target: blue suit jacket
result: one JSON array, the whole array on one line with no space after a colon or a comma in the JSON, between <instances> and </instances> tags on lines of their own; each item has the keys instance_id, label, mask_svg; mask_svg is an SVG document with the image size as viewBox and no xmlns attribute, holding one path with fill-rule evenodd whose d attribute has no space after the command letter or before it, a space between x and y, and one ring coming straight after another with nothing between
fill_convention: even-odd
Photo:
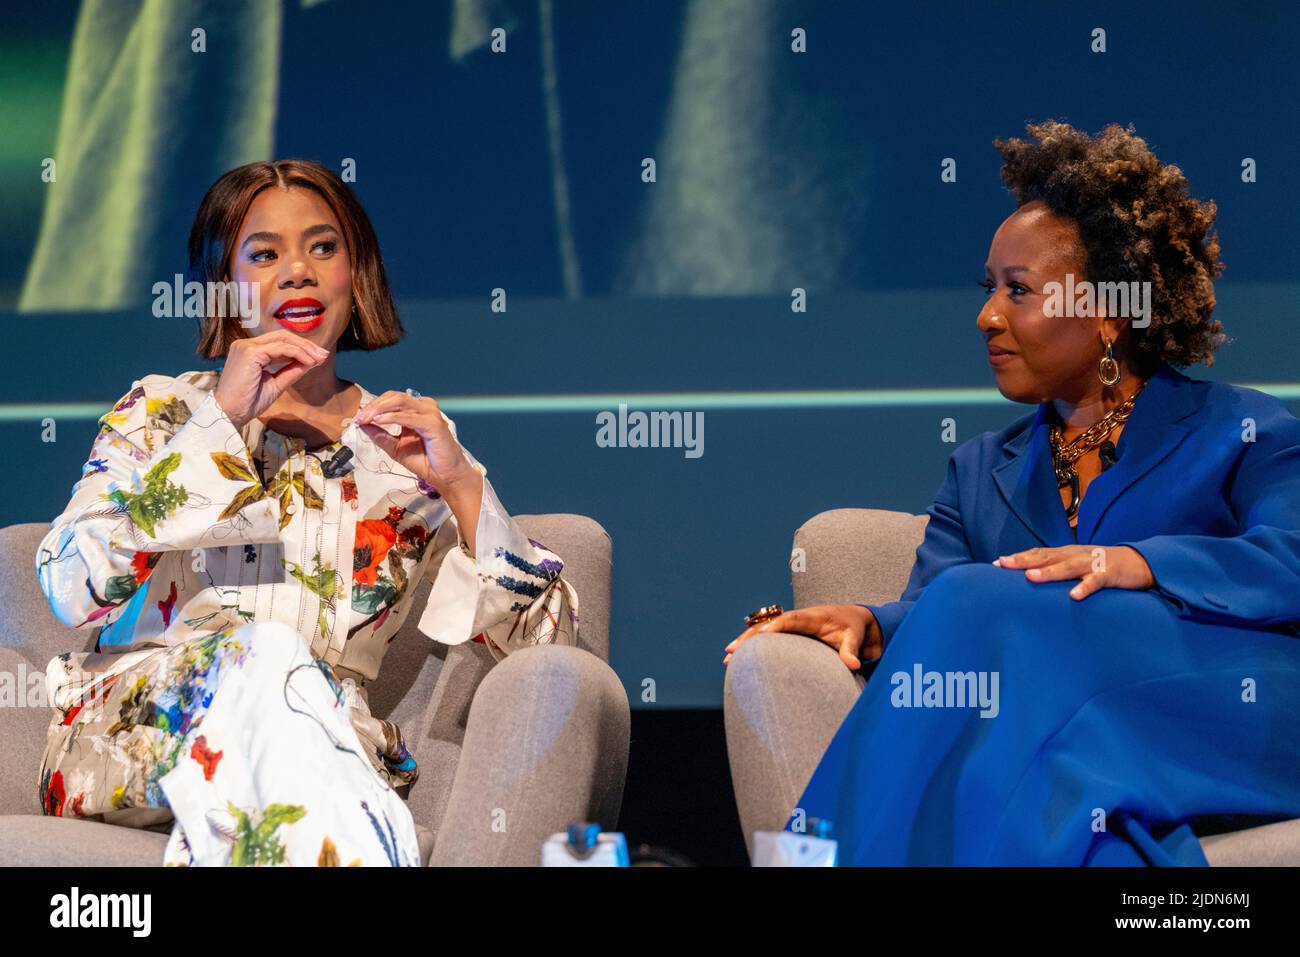
<instances>
[{"instance_id":1,"label":"blue suit jacket","mask_svg":"<svg viewBox=\"0 0 1300 957\"><path fill-rule=\"evenodd\" d=\"M1155 591L1173 603L1182 618L1240 626L1295 631L1300 620L1300 422L1279 399L1253 389L1191 379L1167 365L1150 377L1117 442L1117 462L1088 485L1078 512L1077 544L1130 545L1144 556L1156 581ZM985 433L962 444L951 455L946 478L928 511L928 527L900 601L871 606L887 642L928 583L945 568L962 563L984 562L1033 547L1075 544L1052 468L1047 403L1002 431Z\"/></svg>"}]
</instances>

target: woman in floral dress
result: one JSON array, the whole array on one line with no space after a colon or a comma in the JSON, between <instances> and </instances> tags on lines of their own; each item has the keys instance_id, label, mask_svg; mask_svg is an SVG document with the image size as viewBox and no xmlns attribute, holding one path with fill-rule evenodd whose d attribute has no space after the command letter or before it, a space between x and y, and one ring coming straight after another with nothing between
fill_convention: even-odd
<instances>
[{"instance_id":1,"label":"woman in floral dress","mask_svg":"<svg viewBox=\"0 0 1300 957\"><path fill-rule=\"evenodd\" d=\"M417 628L443 644L481 640L496 658L536 643L576 643L578 602L558 556L523 534L435 401L411 390L374 394L334 373L338 350L390 346L402 337L370 219L337 175L314 162L254 163L228 172L207 192L190 235L190 279L201 284L232 282L256 308L228 315L208 298L202 309L201 355L226 359L223 369L142 377L106 414L68 506L53 523L36 556L40 582L56 616L69 627L98 631L94 652L68 652L51 661L46 678L54 711L38 784L43 812L168 831L167 865L420 865L414 822L399 793L419 773L396 725L369 714L364 685L377 677L385 649L411 610L414 583L427 576L433 583Z\"/></svg>"}]
</instances>

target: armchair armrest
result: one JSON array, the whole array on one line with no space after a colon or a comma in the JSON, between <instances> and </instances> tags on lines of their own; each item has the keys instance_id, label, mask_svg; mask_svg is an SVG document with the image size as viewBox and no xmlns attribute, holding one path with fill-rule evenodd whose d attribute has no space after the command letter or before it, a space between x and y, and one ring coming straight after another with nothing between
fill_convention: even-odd
<instances>
[{"instance_id":1,"label":"armchair armrest","mask_svg":"<svg viewBox=\"0 0 1300 957\"><path fill-rule=\"evenodd\" d=\"M538 866L544 840L577 819L598 820L608 829L616 825L624 787L630 737L630 708L623 686L610 667L596 655L576 647L543 645L516 651L495 665L484 677L473 698L454 781L429 866Z\"/></svg>"},{"instance_id":2,"label":"armchair armrest","mask_svg":"<svg viewBox=\"0 0 1300 957\"><path fill-rule=\"evenodd\" d=\"M724 686L724 718L729 762L740 820L747 847L751 852L754 830L783 830L827 746L858 697L866 681L848 670L833 648L807 636L767 632L750 638L739 647L727 668Z\"/></svg>"}]
</instances>

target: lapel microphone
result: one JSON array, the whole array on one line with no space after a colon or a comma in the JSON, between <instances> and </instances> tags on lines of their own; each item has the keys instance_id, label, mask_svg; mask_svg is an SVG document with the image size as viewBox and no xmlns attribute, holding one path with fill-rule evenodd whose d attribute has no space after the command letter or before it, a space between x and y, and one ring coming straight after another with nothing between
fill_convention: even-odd
<instances>
[{"instance_id":1,"label":"lapel microphone","mask_svg":"<svg viewBox=\"0 0 1300 957\"><path fill-rule=\"evenodd\" d=\"M1099 444L1098 453L1101 464L1101 468L1103 472L1115 464L1117 460L1116 447L1111 441L1107 440Z\"/></svg>"},{"instance_id":2,"label":"lapel microphone","mask_svg":"<svg viewBox=\"0 0 1300 957\"><path fill-rule=\"evenodd\" d=\"M333 455L330 459L322 463L322 471L329 478L336 478L355 468L349 462L353 455L353 450L343 445Z\"/></svg>"}]
</instances>

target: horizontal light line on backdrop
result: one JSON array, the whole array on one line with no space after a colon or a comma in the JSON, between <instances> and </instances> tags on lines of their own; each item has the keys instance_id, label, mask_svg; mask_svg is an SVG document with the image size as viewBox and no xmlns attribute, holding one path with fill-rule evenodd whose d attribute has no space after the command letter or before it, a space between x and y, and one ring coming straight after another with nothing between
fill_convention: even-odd
<instances>
[{"instance_id":1,"label":"horizontal light line on backdrop","mask_svg":"<svg viewBox=\"0 0 1300 957\"><path fill-rule=\"evenodd\" d=\"M488 414L555 413L615 411L621 403L635 409L732 410L774 410L807 408L912 407L942 407L958 405L1012 405L996 389L982 388L935 389L636 393L549 395L453 396L438 399L441 407L450 414ZM58 420L98 419L113 403L0 404L0 422L31 422L49 417ZM1242 383L1285 400L1300 399L1300 383Z\"/></svg>"}]
</instances>

